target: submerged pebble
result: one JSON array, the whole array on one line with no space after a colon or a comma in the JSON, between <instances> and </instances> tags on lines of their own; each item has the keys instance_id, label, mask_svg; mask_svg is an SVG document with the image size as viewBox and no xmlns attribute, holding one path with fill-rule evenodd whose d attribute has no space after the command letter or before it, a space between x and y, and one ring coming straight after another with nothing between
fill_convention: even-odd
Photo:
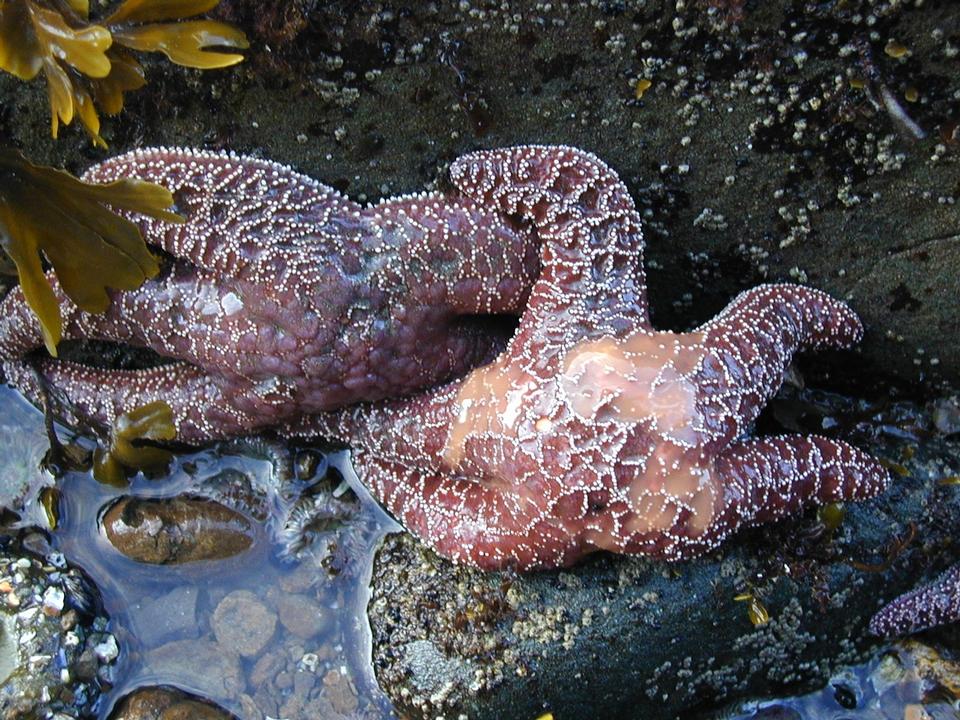
<instances>
[{"instance_id":1,"label":"submerged pebble","mask_svg":"<svg viewBox=\"0 0 960 720\"><path fill-rule=\"evenodd\" d=\"M263 604L256 595L247 590L237 590L226 596L219 604L213 614L212 627L218 642L225 649L245 657L257 656L274 635L277 622L277 615Z\"/></svg>"},{"instance_id":2,"label":"submerged pebble","mask_svg":"<svg viewBox=\"0 0 960 720\"><path fill-rule=\"evenodd\" d=\"M127 696L119 704L109 720L235 720L235 716L212 704L175 688L163 687L139 688Z\"/></svg>"},{"instance_id":3,"label":"submerged pebble","mask_svg":"<svg viewBox=\"0 0 960 720\"><path fill-rule=\"evenodd\" d=\"M284 629L292 635L303 640L309 639L329 630L333 624L334 619L330 611L323 607L309 596L302 594L292 594L273 589L267 593L267 597L276 607L278 618Z\"/></svg>"},{"instance_id":4,"label":"submerged pebble","mask_svg":"<svg viewBox=\"0 0 960 720\"><path fill-rule=\"evenodd\" d=\"M239 656L228 651L217 643L207 639L173 641L150 651L145 660L155 677L162 677L166 682L187 687L206 697L215 698L235 698L244 690L245 684Z\"/></svg>"},{"instance_id":5,"label":"submerged pebble","mask_svg":"<svg viewBox=\"0 0 960 720\"><path fill-rule=\"evenodd\" d=\"M185 496L162 499L123 497L108 507L101 520L103 530L113 546L127 557L138 562L154 564L177 564L226 558L239 554L251 547L254 541L254 532L248 519L241 514L212 500Z\"/></svg>"}]
</instances>

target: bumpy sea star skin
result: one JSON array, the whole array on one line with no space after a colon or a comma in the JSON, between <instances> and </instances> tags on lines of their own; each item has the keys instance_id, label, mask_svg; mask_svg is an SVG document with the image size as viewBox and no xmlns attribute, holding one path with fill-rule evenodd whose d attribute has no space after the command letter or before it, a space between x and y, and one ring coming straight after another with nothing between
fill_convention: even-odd
<instances>
[{"instance_id":1,"label":"bumpy sea star skin","mask_svg":"<svg viewBox=\"0 0 960 720\"><path fill-rule=\"evenodd\" d=\"M457 382L413 398L309 417L289 433L319 433L352 443L358 472L375 494L406 526L444 556L485 568L562 567L597 549L646 554L675 561L711 550L740 526L765 522L797 511L806 504L868 498L884 489L889 474L877 460L839 440L793 435L754 439L743 437L764 404L778 388L791 356L800 348L846 347L861 339L860 321L847 306L816 290L792 285L765 285L740 294L718 317L689 333L657 332L647 318L640 221L629 194L614 172L590 154L564 147L523 147L472 154L457 161L450 172L456 187L479 203L532 223L541 239L541 272L514 337L501 357Z\"/></svg>"},{"instance_id":2,"label":"bumpy sea star skin","mask_svg":"<svg viewBox=\"0 0 960 720\"><path fill-rule=\"evenodd\" d=\"M897 598L886 606L872 618L869 627L872 633L879 636L898 636L907 635L948 623L960 621L960 564L955 564L935 580Z\"/></svg>"},{"instance_id":3,"label":"bumpy sea star skin","mask_svg":"<svg viewBox=\"0 0 960 720\"><path fill-rule=\"evenodd\" d=\"M47 359L37 365L49 385L68 398L76 416L105 423L133 407L162 398L173 407L179 438L190 443L245 433L300 415L407 393L435 385L488 360L506 341L465 316L521 312L538 268L538 245L531 233L471 199L436 193L398 197L364 208L315 181L278 164L230 154L164 149L131 152L91 168L85 179L99 183L134 176L169 187L188 223L178 226L134 216L148 241L173 257L164 273L134 292L116 293L105 315L82 313L58 290L66 338L95 338L144 346L180 362L137 372L105 371ZM16 288L0 306L0 355L9 379L36 397L38 380L22 358L42 344L39 328Z\"/></svg>"}]
</instances>

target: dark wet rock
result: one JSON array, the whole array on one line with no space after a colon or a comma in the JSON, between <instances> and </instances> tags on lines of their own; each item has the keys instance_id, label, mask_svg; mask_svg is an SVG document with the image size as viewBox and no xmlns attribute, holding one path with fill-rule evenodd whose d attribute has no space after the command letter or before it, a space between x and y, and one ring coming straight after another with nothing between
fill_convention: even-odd
<instances>
[{"instance_id":1,"label":"dark wet rock","mask_svg":"<svg viewBox=\"0 0 960 720\"><path fill-rule=\"evenodd\" d=\"M960 492L937 481L959 472L960 442L929 439L917 449L910 443L874 449L903 463L908 475L895 477L892 489L880 499L846 506L843 524L830 536L811 511L802 518L742 533L717 553L691 562L664 564L638 558L598 557L569 570L520 576L458 568L436 557L408 535L390 536L376 560L369 614L374 640L374 665L379 681L402 712L417 718L466 715L472 719L537 716L548 709L567 717L658 718L689 715L695 707L745 695L781 694L822 683L837 666L859 660L873 644L865 630L867 621L884 601L914 585L920 574L932 575L948 561L953 540L960 532ZM772 618L765 626L753 627L746 603L735 600L744 593L759 600ZM904 549L898 543L914 538Z\"/></svg>"},{"instance_id":2,"label":"dark wet rock","mask_svg":"<svg viewBox=\"0 0 960 720\"><path fill-rule=\"evenodd\" d=\"M208 702L177 689L164 687L139 688L125 697L110 716L110 720L236 720L234 715Z\"/></svg>"},{"instance_id":3,"label":"dark wet rock","mask_svg":"<svg viewBox=\"0 0 960 720\"><path fill-rule=\"evenodd\" d=\"M0 546L0 718L7 720L87 718L112 680L112 667L119 653L116 639L108 630L105 615L87 612L89 608L99 606L99 599L90 595L95 592L77 569L68 566L60 555L39 557L14 546L13 542L5 541Z\"/></svg>"},{"instance_id":4,"label":"dark wet rock","mask_svg":"<svg viewBox=\"0 0 960 720\"><path fill-rule=\"evenodd\" d=\"M248 519L239 513L209 499L179 496L173 498L161 499L124 497L109 506L101 521L106 536L117 550L135 561L154 564L175 564L227 558L247 550L254 542L254 532Z\"/></svg>"},{"instance_id":5,"label":"dark wet rock","mask_svg":"<svg viewBox=\"0 0 960 720\"><path fill-rule=\"evenodd\" d=\"M157 677L163 677L164 681L190 690L203 697L218 699L237 698L245 687L244 678L239 656L211 640L200 639L173 641L150 651L145 660Z\"/></svg>"},{"instance_id":6,"label":"dark wet rock","mask_svg":"<svg viewBox=\"0 0 960 720\"><path fill-rule=\"evenodd\" d=\"M245 590L238 590L229 594L217 605L212 618L212 628L219 644L227 651L246 657L257 656L273 637L277 622L277 615L271 610L252 592Z\"/></svg>"}]
</instances>

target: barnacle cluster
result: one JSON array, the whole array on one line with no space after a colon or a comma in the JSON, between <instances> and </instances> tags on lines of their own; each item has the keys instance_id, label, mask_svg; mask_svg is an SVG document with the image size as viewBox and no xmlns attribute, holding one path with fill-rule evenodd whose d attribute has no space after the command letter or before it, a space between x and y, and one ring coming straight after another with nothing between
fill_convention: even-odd
<instances>
[{"instance_id":1,"label":"barnacle cluster","mask_svg":"<svg viewBox=\"0 0 960 720\"><path fill-rule=\"evenodd\" d=\"M17 152L0 149L0 244L16 265L24 297L39 320L47 350L55 356L62 328L58 301L45 276L41 253L53 268L64 291L82 310L102 313L110 304L107 288L133 290L159 271L158 263L147 247L135 224L115 214L112 209L124 209L172 222L181 222L183 218L165 209L174 204L171 192L157 185L137 180L125 179L102 185L85 183L62 171L33 165Z\"/></svg>"},{"instance_id":2,"label":"barnacle cluster","mask_svg":"<svg viewBox=\"0 0 960 720\"><path fill-rule=\"evenodd\" d=\"M77 116L95 144L104 146L97 109L111 116L122 110L124 93L142 87L146 82L143 68L131 51L162 52L175 64L202 69L226 67L242 61L243 55L213 51L209 48L245 49L249 45L243 32L225 23L207 20L183 20L213 9L220 0L125 0L110 14L98 22L89 19L89 0L0 0L0 68L25 81L33 80L42 70L47 81L53 138L57 137L60 122L67 126Z\"/></svg>"}]
</instances>

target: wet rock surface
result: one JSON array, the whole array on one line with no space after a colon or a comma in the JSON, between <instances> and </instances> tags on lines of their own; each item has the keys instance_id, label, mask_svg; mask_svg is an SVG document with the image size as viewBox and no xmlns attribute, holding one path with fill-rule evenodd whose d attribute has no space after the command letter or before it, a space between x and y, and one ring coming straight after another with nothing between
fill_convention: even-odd
<instances>
[{"instance_id":1,"label":"wet rock surface","mask_svg":"<svg viewBox=\"0 0 960 720\"><path fill-rule=\"evenodd\" d=\"M239 554L250 548L254 541L254 532L249 520L238 512L209 499L180 496L162 499L123 497L107 508L102 517L102 527L111 544L121 553L135 561L154 564L174 564L223 559Z\"/></svg>"},{"instance_id":2,"label":"wet rock surface","mask_svg":"<svg viewBox=\"0 0 960 720\"><path fill-rule=\"evenodd\" d=\"M570 570L518 576L507 573L485 574L451 565L428 552L408 535L390 536L376 560L369 613L374 639L374 664L379 681L402 712L414 717L536 717L549 709L558 717L667 718L694 714L694 709L737 697L789 693L823 682L838 666L859 661L874 643L865 633L866 623L882 602L911 587L921 572L932 575L950 561L953 540L960 532L960 493L937 482L960 471L960 443L942 438L922 445L884 443L874 448L878 454L897 459L898 474L890 493L870 502L845 506L843 523L831 533L813 511L801 519L741 533L717 553L694 561L669 565L638 558L598 557ZM748 607L756 601L769 613L770 621L754 627Z\"/></svg>"},{"instance_id":3,"label":"wet rock surface","mask_svg":"<svg viewBox=\"0 0 960 720\"><path fill-rule=\"evenodd\" d=\"M236 720L235 716L218 707L201 699L174 688L159 687L138 689L123 699L111 715L109 720Z\"/></svg>"},{"instance_id":4,"label":"wet rock surface","mask_svg":"<svg viewBox=\"0 0 960 720\"><path fill-rule=\"evenodd\" d=\"M62 555L53 552L43 557L25 551L16 541L0 538L0 717L4 720L40 720L90 717L103 691L111 686L114 665L119 653L119 647L99 606L99 599L89 582L77 569L68 566Z\"/></svg>"}]
</instances>

